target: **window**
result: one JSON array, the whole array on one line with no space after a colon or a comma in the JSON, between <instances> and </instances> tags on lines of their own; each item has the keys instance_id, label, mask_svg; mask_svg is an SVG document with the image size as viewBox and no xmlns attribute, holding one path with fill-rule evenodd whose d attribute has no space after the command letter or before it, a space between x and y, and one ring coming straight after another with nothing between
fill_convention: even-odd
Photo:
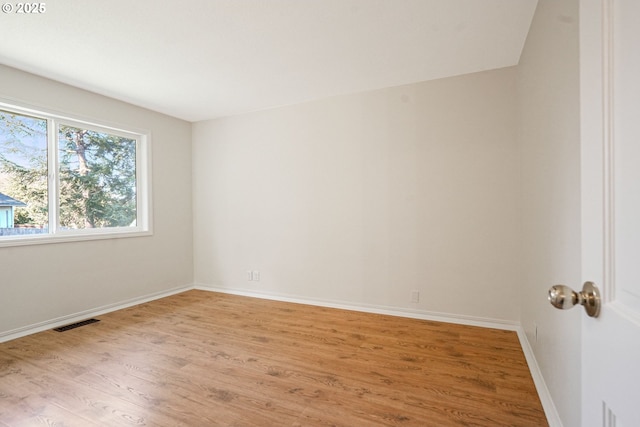
<instances>
[{"instance_id":1,"label":"window","mask_svg":"<svg viewBox=\"0 0 640 427\"><path fill-rule=\"evenodd\" d=\"M148 136L144 133L130 131L12 105L0 102L0 211L6 211L5 220L0 221L0 246L73 240L131 236L150 233L148 174Z\"/></svg>"}]
</instances>

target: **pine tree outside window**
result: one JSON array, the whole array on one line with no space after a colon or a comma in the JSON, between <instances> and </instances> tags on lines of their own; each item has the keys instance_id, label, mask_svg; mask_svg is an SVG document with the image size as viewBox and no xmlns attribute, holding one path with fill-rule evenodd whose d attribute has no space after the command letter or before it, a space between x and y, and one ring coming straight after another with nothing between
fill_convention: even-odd
<instances>
[{"instance_id":1,"label":"pine tree outside window","mask_svg":"<svg viewBox=\"0 0 640 427\"><path fill-rule=\"evenodd\" d=\"M0 246L118 237L126 237L150 234L149 151L148 134L114 127L0 102L0 194L7 196L0 200L0 209L11 209L13 224L0 224ZM2 200L13 200L12 206L2 207Z\"/></svg>"}]
</instances>

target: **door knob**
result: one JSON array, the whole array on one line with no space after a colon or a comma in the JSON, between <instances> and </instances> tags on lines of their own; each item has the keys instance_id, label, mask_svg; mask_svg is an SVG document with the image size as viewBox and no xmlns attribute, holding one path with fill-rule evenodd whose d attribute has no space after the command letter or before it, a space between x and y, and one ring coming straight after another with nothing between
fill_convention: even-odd
<instances>
[{"instance_id":1,"label":"door knob","mask_svg":"<svg viewBox=\"0 0 640 427\"><path fill-rule=\"evenodd\" d=\"M601 305L601 299L598 289L593 282L585 282L582 291L578 292L574 291L569 287L564 285L555 285L549 289L548 295L548 299L553 306L559 309L569 309L578 304L583 305L589 317L598 317Z\"/></svg>"}]
</instances>

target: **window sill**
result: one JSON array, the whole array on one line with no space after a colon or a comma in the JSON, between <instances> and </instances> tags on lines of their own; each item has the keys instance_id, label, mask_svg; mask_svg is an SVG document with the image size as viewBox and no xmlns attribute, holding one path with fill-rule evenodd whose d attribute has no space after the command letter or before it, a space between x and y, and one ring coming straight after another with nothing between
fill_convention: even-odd
<instances>
[{"instance_id":1,"label":"window sill","mask_svg":"<svg viewBox=\"0 0 640 427\"><path fill-rule=\"evenodd\" d=\"M63 232L55 235L28 235L12 237L3 237L0 241L0 248L33 245L37 245L63 243L99 240L129 238L150 236L154 233L150 230L142 230L138 229L130 231L124 231L121 229L108 230L110 231L99 230L68 233Z\"/></svg>"}]
</instances>

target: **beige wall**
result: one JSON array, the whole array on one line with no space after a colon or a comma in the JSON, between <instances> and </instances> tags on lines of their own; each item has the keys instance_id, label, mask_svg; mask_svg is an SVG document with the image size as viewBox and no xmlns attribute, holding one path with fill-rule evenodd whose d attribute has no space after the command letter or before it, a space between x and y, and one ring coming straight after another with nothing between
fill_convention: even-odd
<instances>
[{"instance_id":1,"label":"beige wall","mask_svg":"<svg viewBox=\"0 0 640 427\"><path fill-rule=\"evenodd\" d=\"M519 316L517 285L519 278L519 162L516 140L515 68L509 68L330 99L194 124L193 147L195 281L201 285L280 296L435 312L482 318L516 321ZM247 281L246 270L260 270L261 281ZM409 303L411 290L420 290L420 303Z\"/></svg>"},{"instance_id":2,"label":"beige wall","mask_svg":"<svg viewBox=\"0 0 640 427\"><path fill-rule=\"evenodd\" d=\"M150 130L152 148L154 228L154 236L146 237L0 248L0 334L50 320L191 284L193 282L191 208L191 127L189 123L9 68L0 65L0 97L16 99L34 105L121 125Z\"/></svg>"},{"instance_id":3,"label":"beige wall","mask_svg":"<svg viewBox=\"0 0 640 427\"><path fill-rule=\"evenodd\" d=\"M519 117L522 152L523 269L521 295L521 320L565 427L580 426L580 379L581 375L580 334L582 312L578 310L562 311L553 309L546 300L548 287L560 283L580 288L581 269L580 145L578 27L578 0L540 0L518 68ZM535 324L538 329L537 344L535 337Z\"/></svg>"}]
</instances>

